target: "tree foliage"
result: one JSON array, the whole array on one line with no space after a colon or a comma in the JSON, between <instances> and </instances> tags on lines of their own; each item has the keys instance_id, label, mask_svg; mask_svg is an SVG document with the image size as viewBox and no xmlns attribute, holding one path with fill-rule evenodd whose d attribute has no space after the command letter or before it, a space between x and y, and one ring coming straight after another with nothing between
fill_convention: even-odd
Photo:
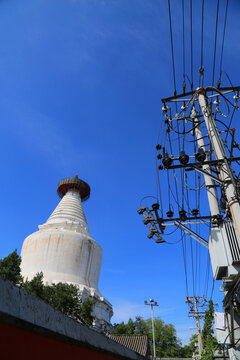
<instances>
[{"instance_id":1,"label":"tree foliage","mask_svg":"<svg viewBox=\"0 0 240 360\"><path fill-rule=\"evenodd\" d=\"M45 301L53 307L76 320L79 320L88 325L92 325L93 321L92 312L94 301L89 298L83 301L82 300L78 289L75 285L62 283L54 284L50 286L43 285L43 273L39 273L30 281L23 281L21 274L20 263L21 265L21 257L17 254L17 250L15 250L4 259L0 259L0 276L5 279L11 281L15 284L20 286L31 294Z\"/></svg>"},{"instance_id":2,"label":"tree foliage","mask_svg":"<svg viewBox=\"0 0 240 360\"><path fill-rule=\"evenodd\" d=\"M182 347L181 341L177 338L176 331L175 327L171 324L165 324L164 321L159 318L155 318L154 323L155 334L156 356L159 357L184 357L193 356L191 350L186 346ZM122 322L119 324L114 324L114 325L111 331L112 334L121 335L148 335L150 341L151 347L151 352L153 355L153 347L152 324L152 320L150 319L145 320L139 316L135 320L129 319L127 323Z\"/></svg>"},{"instance_id":3,"label":"tree foliage","mask_svg":"<svg viewBox=\"0 0 240 360\"><path fill-rule=\"evenodd\" d=\"M209 302L209 308L205 313L204 325L202 333L202 337L203 347L204 349L201 355L201 360L212 360L213 358L215 348L217 344L216 338L213 335L214 331L213 330L214 308L212 299Z\"/></svg>"},{"instance_id":4,"label":"tree foliage","mask_svg":"<svg viewBox=\"0 0 240 360\"><path fill-rule=\"evenodd\" d=\"M16 249L6 257L4 259L0 259L0 276L5 279L11 281L16 284L20 284L22 280L20 266L21 262L21 258L17 253L17 249Z\"/></svg>"},{"instance_id":5,"label":"tree foliage","mask_svg":"<svg viewBox=\"0 0 240 360\"><path fill-rule=\"evenodd\" d=\"M92 312L92 307L94 303L92 299L81 300L81 295L77 286L70 284L62 283L52 284L51 286L43 284L43 273L39 273L30 281L25 281L22 285L23 288L33 295L38 297L46 302L56 309L71 317L76 320L79 320L85 323L85 324L92 325L93 321Z\"/></svg>"}]
</instances>

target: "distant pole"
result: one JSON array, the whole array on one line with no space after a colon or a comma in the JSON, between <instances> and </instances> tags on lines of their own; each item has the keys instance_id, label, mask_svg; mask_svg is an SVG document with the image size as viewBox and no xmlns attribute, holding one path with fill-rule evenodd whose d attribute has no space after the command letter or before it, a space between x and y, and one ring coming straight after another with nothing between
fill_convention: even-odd
<instances>
[{"instance_id":1,"label":"distant pole","mask_svg":"<svg viewBox=\"0 0 240 360\"><path fill-rule=\"evenodd\" d=\"M200 325L199 314L197 304L197 299L195 295L194 298L194 302L195 314L198 336L198 345L199 353L200 357L203 350L202 338Z\"/></svg>"},{"instance_id":2,"label":"distant pole","mask_svg":"<svg viewBox=\"0 0 240 360\"><path fill-rule=\"evenodd\" d=\"M152 298L151 300L150 298L149 303L146 301L144 301L145 306L146 305L150 305L151 307L152 324L153 340L153 346L154 356L154 360L156 359L156 355L155 342L155 336L154 325L153 308L155 306L159 306Z\"/></svg>"}]
</instances>

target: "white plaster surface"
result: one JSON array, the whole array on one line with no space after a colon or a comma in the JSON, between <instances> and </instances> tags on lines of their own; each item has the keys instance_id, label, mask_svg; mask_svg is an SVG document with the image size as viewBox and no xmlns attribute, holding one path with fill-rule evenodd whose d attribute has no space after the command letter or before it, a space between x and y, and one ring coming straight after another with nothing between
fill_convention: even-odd
<instances>
[{"instance_id":1,"label":"white plaster surface","mask_svg":"<svg viewBox=\"0 0 240 360\"><path fill-rule=\"evenodd\" d=\"M94 307L93 314L96 319L96 327L100 329L105 326L109 327L112 314L113 316L112 306L107 300L103 298L98 288L98 284L101 266L102 256L102 249L96 241L90 235L80 196L78 191L71 189L66 194L48 219L45 224L39 226L39 230L26 238L23 244L21 253L22 261L21 268L24 279L30 280L39 272L43 272L44 279L44 283L49 285L60 282L77 285L81 292L93 297L96 304Z\"/></svg>"}]
</instances>

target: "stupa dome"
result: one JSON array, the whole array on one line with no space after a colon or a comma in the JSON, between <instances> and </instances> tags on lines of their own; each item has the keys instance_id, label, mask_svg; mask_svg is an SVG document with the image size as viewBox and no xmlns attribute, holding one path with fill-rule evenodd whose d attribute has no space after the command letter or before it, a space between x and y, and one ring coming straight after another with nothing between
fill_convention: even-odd
<instances>
[{"instance_id":1,"label":"stupa dome","mask_svg":"<svg viewBox=\"0 0 240 360\"><path fill-rule=\"evenodd\" d=\"M110 319L112 315L112 306L102 296L98 288L98 282L100 273L102 257L102 250L99 244L91 237L82 205L82 201L87 200L90 195L90 188L87 183L75 176L74 178L66 178L59 182L57 192L61 198L60 202L47 220L43 225L39 225L39 230L33 233L26 238L23 244L21 253L22 261L21 266L22 274L25 279L31 280L38 272L42 272L44 277L44 283L49 285L61 282L77 285L84 296L91 296L99 299L102 304L96 306L98 317L102 317L104 322L110 323Z\"/></svg>"}]
</instances>

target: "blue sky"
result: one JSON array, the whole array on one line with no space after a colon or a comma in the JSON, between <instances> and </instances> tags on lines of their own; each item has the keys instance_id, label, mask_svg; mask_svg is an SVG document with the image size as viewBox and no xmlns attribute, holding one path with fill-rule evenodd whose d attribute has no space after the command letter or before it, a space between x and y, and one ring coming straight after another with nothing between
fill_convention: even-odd
<instances>
[{"instance_id":1,"label":"blue sky","mask_svg":"<svg viewBox=\"0 0 240 360\"><path fill-rule=\"evenodd\" d=\"M56 191L58 181L76 174L91 185L91 196L84 206L92 236L103 247L103 260L99 286L101 292L114 306L114 322L127 321L129 317L140 315L146 318L150 315L149 308L143 305L143 301L151 297L160 302L156 312L163 320L176 326L179 337L186 343L193 332L188 328L194 324L187 316L185 280L181 245L158 245L146 237L147 232L137 212L141 198L147 195L156 196L155 149L161 117L161 98L172 95L173 87L167 0L34 0L1 0L0 5L0 143L2 175L0 179L1 193L1 237L0 256L4 257L16 248L20 251L24 238L44 223L59 201ZM235 84L239 84L239 20L240 2L230 1L223 65ZM204 48L205 82L211 82L215 22L216 2L211 0L206 6ZM172 3L173 29L178 92L182 90L182 42L181 2ZM198 76L200 49L200 2L193 0L194 14L194 74L196 80ZM225 2L220 11L220 28L217 52L219 57L222 35L222 27ZM189 5L186 1L186 46L189 50ZM214 291L214 299L221 300L217 284ZM186 65L189 74L189 51L187 50ZM175 241L179 238L173 235L170 241ZM202 257L206 257L206 251L202 249Z\"/></svg>"}]
</instances>

